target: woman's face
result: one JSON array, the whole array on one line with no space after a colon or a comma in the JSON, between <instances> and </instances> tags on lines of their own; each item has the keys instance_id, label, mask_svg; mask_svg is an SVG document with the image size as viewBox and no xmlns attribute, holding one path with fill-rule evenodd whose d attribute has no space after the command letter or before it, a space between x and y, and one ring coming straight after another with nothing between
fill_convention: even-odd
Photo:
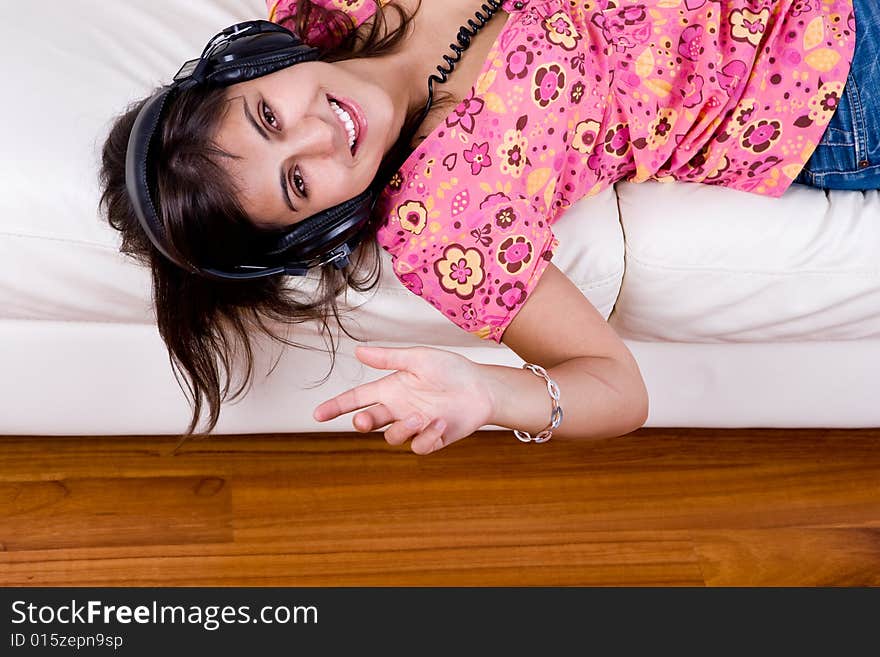
<instances>
[{"instance_id":1,"label":"woman's face","mask_svg":"<svg viewBox=\"0 0 880 657\"><path fill-rule=\"evenodd\" d=\"M223 163L239 186L241 203L251 221L261 228L280 228L294 224L312 215L356 196L367 188L375 176L382 160L399 135L399 126L395 128L392 99L381 87L357 75L342 62L330 63L313 61L295 65L265 76L230 86L227 91L228 109L219 126L215 141L220 148L242 159L223 158ZM330 103L336 100L358 112L365 126L354 127L358 132L353 154L346 125ZM359 123L357 116L350 116L355 123Z\"/></svg>"}]
</instances>

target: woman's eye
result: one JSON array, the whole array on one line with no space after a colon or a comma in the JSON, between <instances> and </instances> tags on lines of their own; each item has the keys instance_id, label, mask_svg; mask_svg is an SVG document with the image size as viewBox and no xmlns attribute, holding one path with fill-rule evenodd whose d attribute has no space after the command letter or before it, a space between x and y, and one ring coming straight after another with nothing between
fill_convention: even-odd
<instances>
[{"instance_id":1,"label":"woman's eye","mask_svg":"<svg viewBox=\"0 0 880 657\"><path fill-rule=\"evenodd\" d=\"M308 189L304 179L301 175L298 168L295 168L293 178L294 184L297 190L303 197L308 198Z\"/></svg>"},{"instance_id":2,"label":"woman's eye","mask_svg":"<svg viewBox=\"0 0 880 657\"><path fill-rule=\"evenodd\" d=\"M277 129L277 119L267 105L263 104L263 114L264 118L270 126Z\"/></svg>"}]
</instances>

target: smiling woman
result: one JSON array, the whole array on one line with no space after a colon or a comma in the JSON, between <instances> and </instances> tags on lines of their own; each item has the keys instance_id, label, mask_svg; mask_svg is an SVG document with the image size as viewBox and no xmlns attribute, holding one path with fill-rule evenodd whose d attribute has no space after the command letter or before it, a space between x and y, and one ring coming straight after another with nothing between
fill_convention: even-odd
<instances>
[{"instance_id":1,"label":"smiling woman","mask_svg":"<svg viewBox=\"0 0 880 657\"><path fill-rule=\"evenodd\" d=\"M227 88L228 109L219 124L215 138L218 147L231 155L223 164L235 183L239 199L246 214L255 225L266 228L285 227L355 197L366 189L375 178L383 161L397 141L406 120L405 110L410 104L410 88L405 77L391 75L385 61L355 59L331 63L318 61L301 63Z\"/></svg>"},{"instance_id":2,"label":"smiling woman","mask_svg":"<svg viewBox=\"0 0 880 657\"><path fill-rule=\"evenodd\" d=\"M307 26L321 24L322 32L306 40L319 51L319 59L228 87L194 87L180 92L170 103L155 148L157 166L147 174L155 182L157 213L168 239L168 249L179 260L221 267L248 262L279 230L364 189L375 175L384 175L383 159L389 150L403 148L399 135L408 133L417 117L416 105L400 95L406 81L399 76L387 86L380 85L381 71L370 77L356 61L395 52L405 36L414 12L396 4L366 0L376 18L355 33L348 14L302 0L295 20L287 21L300 34L310 34ZM150 96L129 106L114 122L102 149L101 206L110 224L122 234L121 251L151 268L157 325L182 390L189 396L194 413L183 438L195 433L205 405L208 411L206 433L216 426L222 400L234 400L247 392L254 376L253 334L261 333L290 346L301 346L272 329L317 321L328 345L331 375L337 352L330 321L355 340L340 320L337 298L345 288L366 293L378 284L380 261L376 241L367 239L352 255L350 266L321 268L315 293L305 295L289 289L281 276L238 282L218 281L198 276L173 264L159 253L141 227L126 188L126 153L134 122ZM351 152L348 130L332 106L341 102L356 123L356 149ZM347 36L330 39L332 32Z\"/></svg>"},{"instance_id":3,"label":"smiling woman","mask_svg":"<svg viewBox=\"0 0 880 657\"><path fill-rule=\"evenodd\" d=\"M389 252L394 274L403 285L472 336L505 344L526 362L527 370L478 365L461 356L429 348L356 350L356 357L372 367L397 370L374 385L359 386L316 408L315 421L358 410L354 426L364 430L384 427L388 442L412 440L413 449L424 454L467 436L485 423L518 428L518 439L617 437L641 426L649 413L646 387L632 353L574 283L552 262L558 245L553 226L572 205L621 181L697 182L776 198L787 192L836 112L847 81L857 34L853 0L800 1L572 2L565 0L486 0L476 9L474 0L415 1L319 0L323 6L345 6L344 12L318 8L318 0L270 0L271 17L297 34L264 21L236 24L211 41L203 56L184 65L170 91L158 93L135 123L130 172L123 176L126 144L137 106L114 127L104 153L105 197L111 222L124 232L124 247L152 265L160 331L195 398L194 429L203 397L209 401L213 429L237 354L245 354L247 377L232 398L243 392L253 373L249 329L256 328L292 346L269 329L266 319L291 324L315 318L326 322L330 310L341 328L335 300L347 286L364 292L366 266L378 267L377 245ZM288 290L281 275L302 273L301 267L275 267L301 236L310 246L338 239L356 253L332 253L334 267L322 267L318 294ZM180 267L161 259L141 232L124 195L127 175L141 220L145 188L154 177L160 226ZM216 282L199 277L208 267L260 269L259 256L271 258L265 279ZM431 114L431 85L453 71L453 111ZM334 224L356 200L365 229L357 249ZM157 132L161 142L153 151L142 145ZM400 24L388 29L386 19L396 11ZM870 170L873 148L862 162ZM220 367L228 377L221 391Z\"/></svg>"}]
</instances>

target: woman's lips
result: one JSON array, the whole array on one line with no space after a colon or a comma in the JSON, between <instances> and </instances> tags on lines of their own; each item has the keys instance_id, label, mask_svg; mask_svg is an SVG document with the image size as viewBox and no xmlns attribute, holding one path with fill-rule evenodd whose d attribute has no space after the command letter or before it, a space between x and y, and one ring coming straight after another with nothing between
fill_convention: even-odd
<instances>
[{"instance_id":1,"label":"woman's lips","mask_svg":"<svg viewBox=\"0 0 880 657\"><path fill-rule=\"evenodd\" d=\"M357 154L363 142L367 132L367 123L363 112L357 104L350 100L343 98L334 98L335 101L347 112L355 124L355 141L353 154Z\"/></svg>"}]
</instances>

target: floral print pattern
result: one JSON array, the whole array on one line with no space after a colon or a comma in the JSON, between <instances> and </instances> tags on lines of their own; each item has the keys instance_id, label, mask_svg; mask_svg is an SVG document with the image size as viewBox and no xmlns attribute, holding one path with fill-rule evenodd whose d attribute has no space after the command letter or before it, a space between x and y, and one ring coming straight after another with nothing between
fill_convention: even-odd
<instances>
[{"instance_id":1,"label":"floral print pattern","mask_svg":"<svg viewBox=\"0 0 880 657\"><path fill-rule=\"evenodd\" d=\"M498 148L496 152L501 159L500 166L501 172L514 178L518 178L521 176L526 164L528 140L523 135L521 131L514 129L505 131L502 143Z\"/></svg>"},{"instance_id":2,"label":"floral print pattern","mask_svg":"<svg viewBox=\"0 0 880 657\"><path fill-rule=\"evenodd\" d=\"M566 77L564 72L558 63L552 63L537 67L532 83L532 89L533 99L536 105L543 109L559 98L560 93L565 86Z\"/></svg>"},{"instance_id":3,"label":"floral print pattern","mask_svg":"<svg viewBox=\"0 0 880 657\"><path fill-rule=\"evenodd\" d=\"M565 50L574 50L581 37L571 18L563 11L557 11L549 17L544 20L543 25L548 41L553 44L561 46Z\"/></svg>"},{"instance_id":4,"label":"floral print pattern","mask_svg":"<svg viewBox=\"0 0 880 657\"><path fill-rule=\"evenodd\" d=\"M433 265L440 285L445 291L453 293L464 300L473 297L474 291L484 280L483 257L480 250L472 248L466 248L458 244L453 244L444 251L443 256Z\"/></svg>"},{"instance_id":5,"label":"floral print pattern","mask_svg":"<svg viewBox=\"0 0 880 657\"><path fill-rule=\"evenodd\" d=\"M403 164L376 201L378 243L391 254L394 271L402 284L477 338L500 342L507 327L526 302L559 246L551 227L572 203L620 181L700 182L775 197L783 194L813 152L842 98L856 38L852 0L505 0L493 21L506 21L469 91ZM372 16L375 4L368 0L315 0L321 5L345 10L357 26ZM272 20L283 21L295 13L296 0L267 0ZM319 47L336 39L316 25L305 40Z\"/></svg>"},{"instance_id":6,"label":"floral print pattern","mask_svg":"<svg viewBox=\"0 0 880 657\"><path fill-rule=\"evenodd\" d=\"M484 101L479 98L475 98L472 90L470 95L458 104L446 120L447 127L453 127L457 125L464 131L468 133L472 133L475 125L475 117L484 109Z\"/></svg>"},{"instance_id":7,"label":"floral print pattern","mask_svg":"<svg viewBox=\"0 0 880 657\"><path fill-rule=\"evenodd\" d=\"M759 119L748 126L745 131L741 139L742 146L757 154L762 153L767 150L778 141L782 131L781 122L776 120Z\"/></svg>"},{"instance_id":8,"label":"floral print pattern","mask_svg":"<svg viewBox=\"0 0 880 657\"><path fill-rule=\"evenodd\" d=\"M408 201L398 207L397 213L400 226L406 230L417 235L425 228L427 216L427 210L421 201Z\"/></svg>"},{"instance_id":9,"label":"floral print pattern","mask_svg":"<svg viewBox=\"0 0 880 657\"><path fill-rule=\"evenodd\" d=\"M767 26L767 22L770 16L770 8L765 8L756 14L748 9L735 10L730 14L731 35L734 40L747 42L753 46L757 47L761 41Z\"/></svg>"},{"instance_id":10,"label":"floral print pattern","mask_svg":"<svg viewBox=\"0 0 880 657\"><path fill-rule=\"evenodd\" d=\"M808 104L810 111L808 115L810 120L825 123L829 122L835 111L839 105L843 94L844 86L844 82L835 81L822 84L815 96L810 99Z\"/></svg>"},{"instance_id":11,"label":"floral print pattern","mask_svg":"<svg viewBox=\"0 0 880 657\"><path fill-rule=\"evenodd\" d=\"M530 66L534 58L534 54L523 45L519 45L507 55L505 74L509 80L513 80L525 78L528 75Z\"/></svg>"}]
</instances>

